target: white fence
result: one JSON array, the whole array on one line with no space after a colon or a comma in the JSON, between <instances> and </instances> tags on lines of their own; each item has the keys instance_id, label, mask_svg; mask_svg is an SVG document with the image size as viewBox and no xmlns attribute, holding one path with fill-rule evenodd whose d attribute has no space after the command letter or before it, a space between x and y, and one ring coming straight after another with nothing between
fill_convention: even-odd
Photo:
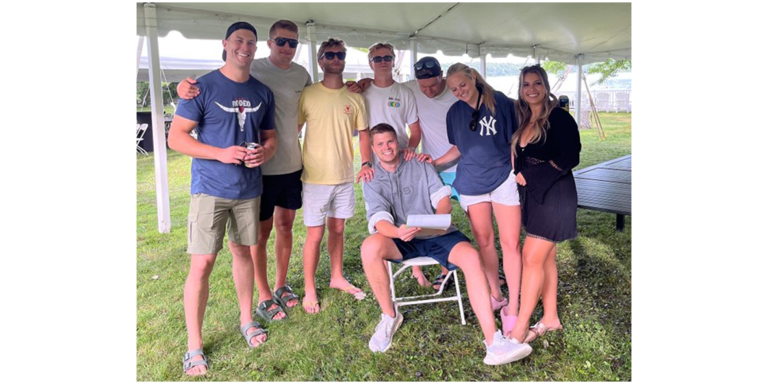
<instances>
[{"instance_id":1,"label":"white fence","mask_svg":"<svg viewBox=\"0 0 768 383\"><path fill-rule=\"evenodd\" d=\"M598 111L603 112L631 112L631 90L596 90L592 92L593 100ZM559 92L555 95L558 97L564 95L568 96L570 104L569 106L570 110L575 110L576 94L575 90L570 92ZM589 102L589 98L586 92L582 91L582 110L586 111L590 109Z\"/></svg>"}]
</instances>

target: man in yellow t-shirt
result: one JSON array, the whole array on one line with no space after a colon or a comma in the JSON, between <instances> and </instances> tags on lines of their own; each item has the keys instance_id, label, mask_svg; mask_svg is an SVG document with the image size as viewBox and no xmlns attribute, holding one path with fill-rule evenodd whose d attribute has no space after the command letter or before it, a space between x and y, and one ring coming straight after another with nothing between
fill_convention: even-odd
<instances>
[{"instance_id":1,"label":"man in yellow t-shirt","mask_svg":"<svg viewBox=\"0 0 768 383\"><path fill-rule=\"evenodd\" d=\"M365 299L365 293L348 282L342 272L343 239L345 220L354 216L355 196L353 183L355 179L353 166L354 152L353 131L358 130L362 165L355 181L372 179L371 151L365 103L361 95L349 92L343 82L343 73L345 65L346 49L343 41L332 38L322 43L318 51L318 62L324 73L323 80L304 89L299 102L299 130L306 121L303 150L303 207L304 222L307 227L307 236L303 251L305 282L305 296L302 304L306 312L311 314L318 313L320 309L315 283L315 276L320 254L320 245L327 221L329 234L327 242L331 265L330 287L349 293L359 300Z\"/></svg>"}]
</instances>

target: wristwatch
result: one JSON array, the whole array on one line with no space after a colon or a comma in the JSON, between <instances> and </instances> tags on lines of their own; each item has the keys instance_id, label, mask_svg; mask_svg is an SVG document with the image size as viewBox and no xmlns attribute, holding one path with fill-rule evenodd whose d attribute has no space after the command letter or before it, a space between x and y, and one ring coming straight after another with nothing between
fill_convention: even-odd
<instances>
[{"instance_id":1,"label":"wristwatch","mask_svg":"<svg viewBox=\"0 0 768 383\"><path fill-rule=\"evenodd\" d=\"M361 164L361 168L363 166L367 166L372 168L372 163L370 161L366 161Z\"/></svg>"}]
</instances>

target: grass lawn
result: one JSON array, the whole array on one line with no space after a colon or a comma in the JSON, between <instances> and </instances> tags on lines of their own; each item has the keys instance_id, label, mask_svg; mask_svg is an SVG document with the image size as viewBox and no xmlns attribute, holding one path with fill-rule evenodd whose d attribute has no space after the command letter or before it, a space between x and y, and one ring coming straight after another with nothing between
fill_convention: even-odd
<instances>
[{"instance_id":1,"label":"grass lawn","mask_svg":"<svg viewBox=\"0 0 768 383\"><path fill-rule=\"evenodd\" d=\"M546 380L569 381L631 381L631 217L627 217L625 232L615 232L615 215L583 210L578 211L578 239L558 245L559 293L559 315L565 331L547 334L544 340L533 343L534 351L528 358L516 363L495 367L483 365L484 350L482 333L470 307L462 277L467 326L461 326L457 305L451 302L406 307L402 309L405 320L387 354L372 354L367 343L380 317L380 311L366 281L360 260L359 246L367 235L364 206L358 184L356 214L347 224L344 251L344 271L349 281L369 293L364 301L355 301L350 295L328 288L330 267L324 241L317 276L322 313L308 316L300 307L289 310L289 320L268 325L270 339L257 349L248 349L238 330L238 309L231 271L231 255L225 244L210 278L210 296L203 329L205 349L211 368L204 378L189 378L182 374L181 359L186 350L186 333L182 300L183 288L189 265L186 243L190 179L190 157L168 150L168 175L172 229L170 234L157 233L153 156L137 155L137 381L197 380L232 381L489 381ZM596 129L582 131L581 168L631 153L631 113L600 113L607 140L598 141ZM302 247L305 237L302 214L299 209L294 226L294 245L287 282L303 297ZM458 204L454 201L453 218L458 227L472 239L468 221ZM398 283L398 292L416 293L420 288L413 278L405 278ZM268 273L270 284L274 283L274 234L269 243ZM438 272L435 267L425 270L430 278ZM542 315L540 304L532 319L536 320Z\"/></svg>"},{"instance_id":2,"label":"grass lawn","mask_svg":"<svg viewBox=\"0 0 768 383\"><path fill-rule=\"evenodd\" d=\"M175 113L175 109L170 105L165 105L163 108L164 113L167 114L173 115ZM136 111L139 112L151 112L151 106L141 107L137 106Z\"/></svg>"}]
</instances>

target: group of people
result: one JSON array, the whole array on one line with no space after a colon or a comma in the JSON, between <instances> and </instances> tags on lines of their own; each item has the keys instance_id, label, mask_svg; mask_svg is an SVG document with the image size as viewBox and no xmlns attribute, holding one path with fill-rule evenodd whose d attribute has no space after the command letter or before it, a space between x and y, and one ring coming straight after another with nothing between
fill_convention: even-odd
<instances>
[{"instance_id":1,"label":"group of people","mask_svg":"<svg viewBox=\"0 0 768 383\"><path fill-rule=\"evenodd\" d=\"M462 64L453 64L444 76L438 60L426 56L414 64L416 80L400 84L392 76L396 50L391 44L377 43L368 49L374 80L344 83L346 47L342 40L330 38L319 46L317 58L324 80L313 84L306 70L292 61L298 44L298 27L291 21L279 20L269 29L269 57L255 60L257 29L243 21L228 27L223 43L222 68L178 85L181 100L169 132L169 147L192 157L191 197L188 222L188 251L191 255L190 269L184 289L184 306L189 345L182 364L186 375L205 375L209 367L202 345L202 325L209 292L209 278L227 231L240 315L240 331L249 347L257 347L268 339L266 331L252 314L267 322L288 319L287 310L298 305L300 297L285 283L293 242L292 229L297 209L302 208L307 237L303 248L304 285L303 310L312 315L321 311L315 279L325 227L331 266L330 286L363 301L367 295L343 276L344 221L354 215L355 197L354 182L361 182L370 236L360 245L364 273L383 314L368 343L373 352L387 352L403 319L391 299L385 261L397 262L425 255L438 261L445 272L459 267L465 276L469 299L483 333L486 347L485 364L498 365L522 359L531 353L530 342L549 331L562 329L557 313L556 243L576 237L576 191L571 169L579 163L580 140L577 125L569 113L557 107L544 71L537 65L522 69L517 101L493 89L476 71ZM453 224L444 234L427 235L405 224L410 214L449 214L456 198L468 216L479 252ZM276 289L272 291L267 277L266 242L275 228ZM493 219L497 222L509 297L502 296ZM529 327L530 317L541 296L545 312L540 321ZM354 133L359 141L361 164L358 174L354 170ZM421 285L431 286L418 267L413 272ZM520 225L526 228L526 242L520 251ZM252 313L254 281L258 290L258 304ZM497 329L494 311L500 311L502 330ZM303 146L298 137L305 124ZM197 129L197 140L188 135Z\"/></svg>"}]
</instances>

